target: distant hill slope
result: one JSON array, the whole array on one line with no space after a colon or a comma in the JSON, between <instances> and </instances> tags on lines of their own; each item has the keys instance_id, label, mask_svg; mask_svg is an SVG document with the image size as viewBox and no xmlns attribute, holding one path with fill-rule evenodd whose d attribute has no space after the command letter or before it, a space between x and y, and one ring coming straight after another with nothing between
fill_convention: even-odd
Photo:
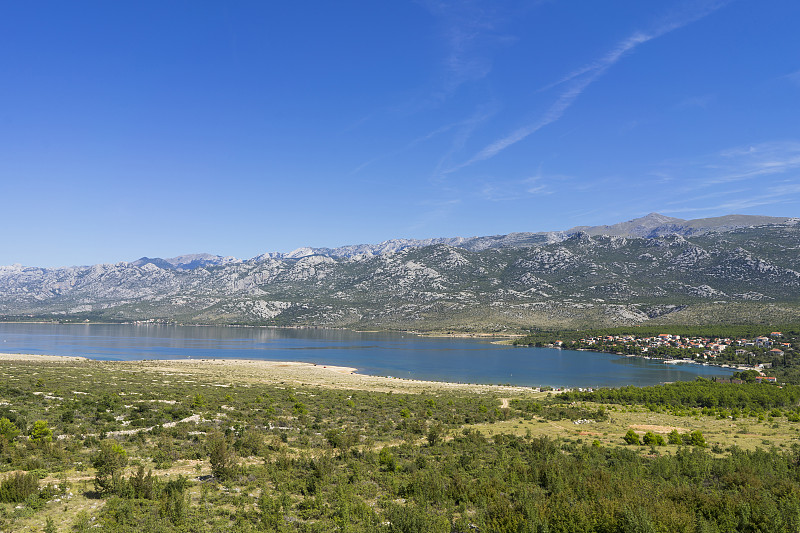
<instances>
[{"instance_id":1,"label":"distant hill slope","mask_svg":"<svg viewBox=\"0 0 800 533\"><path fill-rule=\"evenodd\" d=\"M685 221L655 214L612 226L574 228L564 233L517 233L504 236L393 242L332 249L301 249L289 254L267 254L245 261L204 254L166 259L143 258L130 263L51 269L18 266L0 267L0 317L10 318L22 316L106 320L162 320L190 323L252 324L429 330L517 330L532 327L579 327L637 323L782 322L800 321L800 226L795 218L733 216Z\"/></svg>"},{"instance_id":2,"label":"distant hill slope","mask_svg":"<svg viewBox=\"0 0 800 533\"><path fill-rule=\"evenodd\" d=\"M792 224L797 223L798 218L743 215L730 215L710 218L687 220L665 216L657 213L652 213L647 216L609 226L590 226L576 227L566 232L570 234L581 231L591 235L599 235L629 237L642 237L649 238L674 234L686 236L703 234L711 232L721 232L730 231L741 228L774 225Z\"/></svg>"},{"instance_id":3,"label":"distant hill slope","mask_svg":"<svg viewBox=\"0 0 800 533\"><path fill-rule=\"evenodd\" d=\"M164 269L189 270L197 268L237 263L242 261L233 257L226 257L204 253L192 254L182 255L167 259L143 257L129 264L136 266L142 266L149 263Z\"/></svg>"}]
</instances>

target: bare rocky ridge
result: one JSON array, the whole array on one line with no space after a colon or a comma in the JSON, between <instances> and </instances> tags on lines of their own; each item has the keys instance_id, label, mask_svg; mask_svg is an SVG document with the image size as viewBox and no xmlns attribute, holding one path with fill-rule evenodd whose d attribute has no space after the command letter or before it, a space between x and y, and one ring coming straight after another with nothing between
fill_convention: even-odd
<instances>
[{"instance_id":1,"label":"bare rocky ridge","mask_svg":"<svg viewBox=\"0 0 800 533\"><path fill-rule=\"evenodd\" d=\"M375 255L398 252L406 249L441 244L477 251L495 248L538 246L560 242L577 233L583 233L596 236L600 235L624 237L637 237L650 238L675 234L684 236L705 234L710 232L731 231L740 228L770 225L795 224L800 219L794 218L745 215L730 215L704 219L686 220L652 213L643 217L613 225L589 226L577 226L565 231L537 232L519 232L502 235L462 238L464 237L421 239L394 239L377 244L352 245L335 248L318 248L304 247L285 254L277 253L267 254L258 257L287 258L296 258L316 254L334 257L350 257L360 255Z\"/></svg>"},{"instance_id":2,"label":"bare rocky ridge","mask_svg":"<svg viewBox=\"0 0 800 533\"><path fill-rule=\"evenodd\" d=\"M608 324L632 324L650 321L695 323L699 322L794 321L800 318L800 231L799 219L736 216L688 221L653 214L622 224L548 233L518 233L501 236L410 241L397 239L379 244L326 249L302 248L288 254L267 254L248 260L202 254L164 259L143 258L129 263L50 269L16 266L0 267L0 317L11 318L25 316L102 320L163 320L180 322L405 329L511 330L535 326L562 327Z\"/></svg>"}]
</instances>

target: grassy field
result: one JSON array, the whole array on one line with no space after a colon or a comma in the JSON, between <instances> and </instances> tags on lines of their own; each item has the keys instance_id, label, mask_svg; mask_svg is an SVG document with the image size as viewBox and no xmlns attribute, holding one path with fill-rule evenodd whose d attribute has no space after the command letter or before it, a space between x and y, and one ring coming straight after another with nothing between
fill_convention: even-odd
<instances>
[{"instance_id":1,"label":"grassy field","mask_svg":"<svg viewBox=\"0 0 800 533\"><path fill-rule=\"evenodd\" d=\"M550 440L567 451L576 445L594 446L610 457L618 450L630 461L629 450L644 460L677 454L684 446L630 446L622 439L631 428L638 434L701 431L709 447L701 452L723 460L739 449L790 453L800 440L800 422L790 422L786 416L754 411L736 418L708 416L688 409L684 415L643 406L575 402L568 406L576 412L606 412L597 419L558 419L517 409L515 400L558 406L558 396L521 387L483 386L415 381L357 375L352 369L305 364L244 361L174 361L106 362L35 356L0 356L0 418L8 418L21 432L9 442L0 438L0 479L7 480L16 472L35 473L41 486L55 487L46 499L0 503L0 531L44 531L50 519L58 532L91 530L128 531L149 527L150 519L168 520L170 531L230 530L243 531L267 530L268 511L281 500L281 528L322 532L341 522L342 482L353 491L347 513L353 530L369 531L394 520L389 530L413 531L416 526L396 529L398 501L420 510L419 476L430 468L462 469L478 483L508 469L503 465L520 446L542 446ZM95 488L96 460L102 442L117 442L126 458L115 474L131 480L141 466L159 480L156 485L186 478L182 512L171 509L165 496L158 500L125 499ZM437 503L432 517L450 516L450 527L466 518L494 531L481 503ZM213 462L215 442L223 442L231 474L227 477ZM53 439L35 440L33 428L39 420L45 421Z\"/></svg>"},{"instance_id":2,"label":"grassy field","mask_svg":"<svg viewBox=\"0 0 800 533\"><path fill-rule=\"evenodd\" d=\"M65 528L80 529L79 524L97 524L105 501L94 490L95 469L91 467L91 448L103 437L123 442L128 453L128 465L120 474L129 478L141 464L162 479L173 479L183 475L197 482L186 491L193 507L203 502L204 480L212 476L211 466L207 457L197 458L191 447L203 446L199 437L221 428L237 426L240 432L249 425L264 431L261 453L239 456L240 465L257 465L279 457L312 457L331 452L331 447L318 430L310 435L297 423L323 408L328 416L323 423L330 430L342 421L325 403L342 404L355 393L368 391L379 403L371 408L380 416L381 401L395 396L402 405L411 405L403 397L454 397L473 403L478 396L486 408L502 406L502 397L542 398L547 395L522 387L456 384L359 375L352 368L285 362L214 360L111 362L47 356L1 355L0 378L4 390L0 398L0 416L15 414L28 427L36 420L46 420L53 429L56 447L72 450L69 460L53 460L24 440L26 459L1 469L10 474L30 466L39 466L41 485L66 485L68 490L37 510L7 503L1 513L15 531L42 531L49 517ZM353 447L362 450L375 450L408 442L425 442L425 437L394 430L381 432L362 427L361 443ZM265 425L263 397L276 398L285 392L302 399L311 413L298 416L295 407L277 408ZM142 424L135 417L140 405L171 410ZM99 417L95 406L100 402L105 407ZM109 397L122 399L109 403Z\"/></svg>"},{"instance_id":3,"label":"grassy field","mask_svg":"<svg viewBox=\"0 0 800 533\"><path fill-rule=\"evenodd\" d=\"M758 418L722 419L704 416L677 416L667 413L656 413L638 406L623 407L617 406L605 406L609 414L609 419L578 424L570 420L554 421L535 416L530 420L521 419L474 425L474 427L490 436L502 433L555 437L580 443L598 441L604 446L628 446L622 438L630 428L642 437L648 430L665 436L673 430L684 433L700 430L710 447L718 446L724 454L729 447L734 446L749 450L774 446L787 450L793 443L800 443L800 423L789 422L785 419L765 419L759 423ZM671 453L677 446L657 447L660 453ZM588 409L596 409L600 404L580 403ZM642 447L643 454L649 451L650 447Z\"/></svg>"}]
</instances>

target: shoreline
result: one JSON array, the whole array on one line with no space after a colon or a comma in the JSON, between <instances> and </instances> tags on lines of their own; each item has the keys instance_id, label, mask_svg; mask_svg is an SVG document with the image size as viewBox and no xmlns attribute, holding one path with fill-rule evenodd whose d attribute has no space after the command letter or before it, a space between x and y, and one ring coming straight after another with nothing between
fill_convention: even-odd
<instances>
[{"instance_id":1,"label":"shoreline","mask_svg":"<svg viewBox=\"0 0 800 533\"><path fill-rule=\"evenodd\" d=\"M10 361L57 362L63 363L74 362L86 362L93 360L87 357L77 356L53 355L41 354L28 354L6 353L0 353L0 362L8 360Z\"/></svg>"},{"instance_id":2,"label":"shoreline","mask_svg":"<svg viewBox=\"0 0 800 533\"><path fill-rule=\"evenodd\" d=\"M712 361L705 361L701 362L694 360L689 361L674 359L667 359L659 357L654 357L638 354L627 354L619 352L613 352L601 350L595 350L588 348L564 348L551 345L537 347L532 345L514 344L513 341L495 341L491 344L501 344L524 348L539 348L563 350L567 351L586 352L613 355L629 358L641 359L652 361L659 361L663 364L678 365L694 365L741 371L746 370L754 370L754 367L724 363L719 363Z\"/></svg>"},{"instance_id":3,"label":"shoreline","mask_svg":"<svg viewBox=\"0 0 800 533\"><path fill-rule=\"evenodd\" d=\"M252 384L265 383L386 392L422 393L449 390L459 390L478 393L499 393L519 395L541 394L536 388L516 385L473 384L360 374L356 368L294 361L277 361L249 359L149 359L130 361L100 360L77 356L67 356L0 353L0 362L32 362L98 365L107 365L118 369L142 371L166 375L181 373L202 375L219 382L218 386L231 386L225 383L247 383Z\"/></svg>"},{"instance_id":4,"label":"shoreline","mask_svg":"<svg viewBox=\"0 0 800 533\"><path fill-rule=\"evenodd\" d=\"M506 383L475 383L401 377L361 373L358 368L331 364L298 361L231 358L132 359L126 360L98 359L73 355L22 354L0 352L0 365L4 362L61 363L105 365L127 370L151 371L155 373L186 372L184 373L214 375L215 380L251 383L287 383L345 389L398 392L430 392L446 390L457 390L481 393L490 392L522 395L556 393L584 389L624 387L631 384L608 385L586 384L526 385ZM731 372L742 368L707 365ZM609 355L613 354L589 350L577 350Z\"/></svg>"},{"instance_id":5,"label":"shoreline","mask_svg":"<svg viewBox=\"0 0 800 533\"><path fill-rule=\"evenodd\" d=\"M153 325L162 326L187 327L210 327L243 328L285 329L347 331L355 333L384 333L409 334L421 337L444 338L504 339L508 340L525 337L525 333L506 333L463 331L442 331L438 330L426 331L395 329L355 329L344 327L316 326L303 325L287 326L281 326L261 324L225 324L203 323L180 323L137 321L107 322L89 321L61 322L57 320L39 320L17 321L0 321L0 324L35 324L58 325L124 325L147 326Z\"/></svg>"}]
</instances>

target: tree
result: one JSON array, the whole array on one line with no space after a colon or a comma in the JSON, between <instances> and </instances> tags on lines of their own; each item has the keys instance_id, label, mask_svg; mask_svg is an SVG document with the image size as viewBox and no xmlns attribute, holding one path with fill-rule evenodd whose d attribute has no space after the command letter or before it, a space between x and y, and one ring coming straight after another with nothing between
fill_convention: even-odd
<instances>
[{"instance_id":1,"label":"tree","mask_svg":"<svg viewBox=\"0 0 800 533\"><path fill-rule=\"evenodd\" d=\"M235 454L224 435L216 431L208 436L207 446L212 473L217 479L223 480L230 479L235 472L237 465L235 461Z\"/></svg>"},{"instance_id":2,"label":"tree","mask_svg":"<svg viewBox=\"0 0 800 533\"><path fill-rule=\"evenodd\" d=\"M155 481L156 481L152 475L152 469L145 475L143 465L139 465L137 472L129 477L129 484L132 490L134 498L153 499L156 492L155 487Z\"/></svg>"},{"instance_id":3,"label":"tree","mask_svg":"<svg viewBox=\"0 0 800 533\"><path fill-rule=\"evenodd\" d=\"M3 417L4 418L0 418L0 437L4 438L9 442L13 441L20 433L20 431L14 423L7 418Z\"/></svg>"},{"instance_id":4,"label":"tree","mask_svg":"<svg viewBox=\"0 0 800 533\"><path fill-rule=\"evenodd\" d=\"M186 490L188 487L188 478L181 475L176 479L168 481L164 487L161 502L160 514L162 518L165 518L171 521L173 525L181 526L187 517L189 504L185 495Z\"/></svg>"},{"instance_id":5,"label":"tree","mask_svg":"<svg viewBox=\"0 0 800 533\"><path fill-rule=\"evenodd\" d=\"M691 432L690 437L692 445L704 448L708 446L701 431L698 430Z\"/></svg>"},{"instance_id":6,"label":"tree","mask_svg":"<svg viewBox=\"0 0 800 533\"><path fill-rule=\"evenodd\" d=\"M755 383L757 377L761 375L758 371L754 370L745 370L740 372L736 372L731 376L735 379L740 379L746 382L751 383Z\"/></svg>"},{"instance_id":7,"label":"tree","mask_svg":"<svg viewBox=\"0 0 800 533\"><path fill-rule=\"evenodd\" d=\"M46 421L42 420L37 420L34 424L31 430L29 435L32 442L38 443L51 442L52 440L52 431L49 427Z\"/></svg>"},{"instance_id":8,"label":"tree","mask_svg":"<svg viewBox=\"0 0 800 533\"><path fill-rule=\"evenodd\" d=\"M359 435L355 430L345 428L343 429L333 429L326 432L325 436L329 444L333 447L341 450L343 454L346 454L349 449L358 443Z\"/></svg>"},{"instance_id":9,"label":"tree","mask_svg":"<svg viewBox=\"0 0 800 533\"><path fill-rule=\"evenodd\" d=\"M257 502L257 505L260 512L260 521L264 530L269 531L278 531L283 521L283 516L281 512L281 505L278 499L270 497L268 493L268 489L264 486Z\"/></svg>"},{"instance_id":10,"label":"tree","mask_svg":"<svg viewBox=\"0 0 800 533\"><path fill-rule=\"evenodd\" d=\"M681 436L677 430L673 429L668 435L668 443L671 444L675 444L679 445L683 443Z\"/></svg>"},{"instance_id":11,"label":"tree","mask_svg":"<svg viewBox=\"0 0 800 533\"><path fill-rule=\"evenodd\" d=\"M205 407L206 403L205 399L201 393L196 393L192 401L192 407L195 408L201 408Z\"/></svg>"},{"instance_id":12,"label":"tree","mask_svg":"<svg viewBox=\"0 0 800 533\"><path fill-rule=\"evenodd\" d=\"M397 467L397 463L395 457L387 447L383 447L379 453L379 464L387 471L392 472L396 471Z\"/></svg>"},{"instance_id":13,"label":"tree","mask_svg":"<svg viewBox=\"0 0 800 533\"><path fill-rule=\"evenodd\" d=\"M101 493L112 492L119 487L121 479L121 473L127 462L127 453L121 445L115 441L111 440L105 440L100 443L100 447L96 453L91 457L92 465L96 470L96 474L94 482L96 490Z\"/></svg>"},{"instance_id":14,"label":"tree","mask_svg":"<svg viewBox=\"0 0 800 533\"><path fill-rule=\"evenodd\" d=\"M625 436L624 435L624 440L627 444L632 445L641 445L640 441L639 436L633 429L629 429Z\"/></svg>"},{"instance_id":15,"label":"tree","mask_svg":"<svg viewBox=\"0 0 800 533\"><path fill-rule=\"evenodd\" d=\"M439 443L442 439L443 435L443 427L439 424L433 424L429 429L427 435L427 439L430 446L434 446Z\"/></svg>"},{"instance_id":16,"label":"tree","mask_svg":"<svg viewBox=\"0 0 800 533\"><path fill-rule=\"evenodd\" d=\"M650 446L659 445L664 445L664 440L662 436L658 435L651 431L647 431L643 438L643 443L646 445L652 445Z\"/></svg>"}]
</instances>

